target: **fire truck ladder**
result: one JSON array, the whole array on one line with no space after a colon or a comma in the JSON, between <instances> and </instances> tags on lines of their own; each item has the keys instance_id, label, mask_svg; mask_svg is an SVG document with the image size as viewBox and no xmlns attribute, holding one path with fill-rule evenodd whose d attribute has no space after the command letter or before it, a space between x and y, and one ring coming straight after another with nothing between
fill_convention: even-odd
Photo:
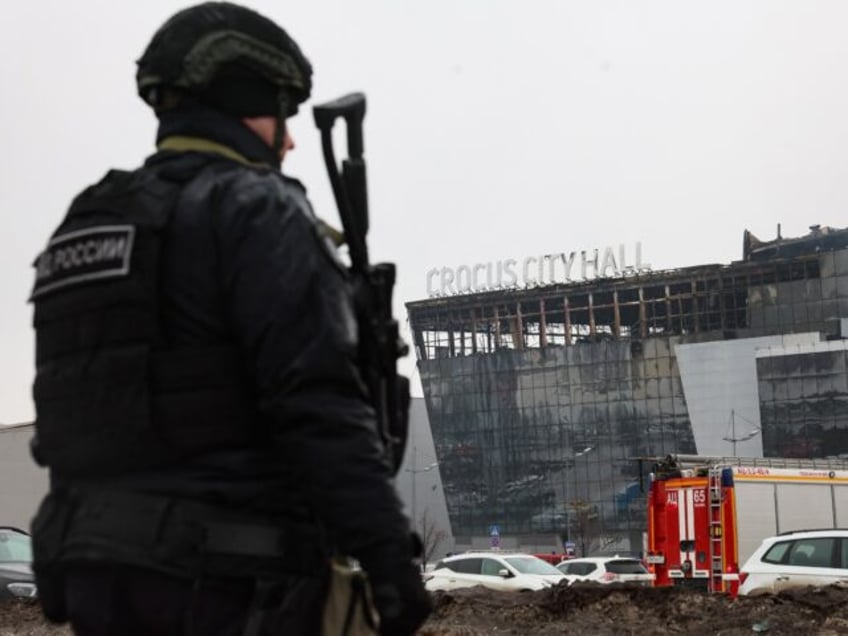
<instances>
[{"instance_id":1,"label":"fire truck ladder","mask_svg":"<svg viewBox=\"0 0 848 636\"><path fill-rule=\"evenodd\" d=\"M709 540L710 552L710 578L709 589L713 592L720 592L724 590L723 522L723 510L722 501L723 497L722 484L722 467L710 467L708 478L709 512L709 528L710 536Z\"/></svg>"},{"instance_id":2,"label":"fire truck ladder","mask_svg":"<svg viewBox=\"0 0 848 636\"><path fill-rule=\"evenodd\" d=\"M844 459L821 459L771 458L712 456L678 454L667 456L663 458L644 458L659 461L669 462L677 468L699 469L709 467L722 466L727 467L740 466L780 468L787 468L831 470L848 470L848 462Z\"/></svg>"}]
</instances>

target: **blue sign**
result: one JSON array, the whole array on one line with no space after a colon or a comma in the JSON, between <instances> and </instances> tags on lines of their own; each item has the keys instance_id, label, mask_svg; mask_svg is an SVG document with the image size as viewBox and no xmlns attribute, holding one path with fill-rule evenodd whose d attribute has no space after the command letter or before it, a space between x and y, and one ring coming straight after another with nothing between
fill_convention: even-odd
<instances>
[{"instance_id":1,"label":"blue sign","mask_svg":"<svg viewBox=\"0 0 848 636\"><path fill-rule=\"evenodd\" d=\"M499 536L500 534L498 525L492 525L490 528L490 546L493 548L498 548L500 544Z\"/></svg>"}]
</instances>

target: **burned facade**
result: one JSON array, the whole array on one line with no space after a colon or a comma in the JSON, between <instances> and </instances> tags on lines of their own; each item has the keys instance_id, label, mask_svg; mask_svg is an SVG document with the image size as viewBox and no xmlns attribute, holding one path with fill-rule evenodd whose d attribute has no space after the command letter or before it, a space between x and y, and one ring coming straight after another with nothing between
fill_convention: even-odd
<instances>
[{"instance_id":1,"label":"burned facade","mask_svg":"<svg viewBox=\"0 0 848 636\"><path fill-rule=\"evenodd\" d=\"M587 551L640 551L645 515L637 458L670 454L783 456L792 451L808 457L848 453L848 387L846 381L848 298L848 230L813 227L806 237L762 242L745 232L743 258L728 265L710 265L658 272L635 268L618 277L431 298L406 305L454 536L459 545L480 542L494 525L521 544L538 544L538 536L556 536Z\"/></svg>"}]
</instances>

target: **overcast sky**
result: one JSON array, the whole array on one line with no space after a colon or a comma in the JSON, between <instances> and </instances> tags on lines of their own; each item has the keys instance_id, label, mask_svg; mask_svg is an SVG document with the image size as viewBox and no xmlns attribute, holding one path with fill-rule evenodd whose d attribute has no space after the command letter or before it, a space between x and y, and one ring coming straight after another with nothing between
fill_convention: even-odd
<instances>
[{"instance_id":1,"label":"overcast sky","mask_svg":"<svg viewBox=\"0 0 848 636\"><path fill-rule=\"evenodd\" d=\"M360 89L369 98L365 129L370 193L372 258L398 263L397 305L425 297L428 269L642 242L643 259L657 270L740 259L744 229L771 240L781 223L783 236L801 236L813 224L848 227L848 2L805 0L622 1L516 0L344 0L254 1L247 4L281 23L300 44L316 70L312 104ZM0 423L32 420L33 339L28 294L34 277L30 266L74 194L112 167L133 168L152 150L156 121L134 91L135 63L157 26L187 3L170 1L53 0L4 4L4 34L0 41L0 117L2 132L0 207L5 222L0 259L2 355L0 359ZM308 103L291 125L297 146L284 169L306 183L318 215L338 224Z\"/></svg>"}]
</instances>

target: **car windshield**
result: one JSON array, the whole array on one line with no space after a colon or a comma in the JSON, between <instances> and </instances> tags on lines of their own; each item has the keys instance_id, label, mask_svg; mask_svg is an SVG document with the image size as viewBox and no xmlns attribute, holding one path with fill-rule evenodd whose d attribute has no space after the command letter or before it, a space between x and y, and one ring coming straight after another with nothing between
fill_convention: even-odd
<instances>
[{"instance_id":1,"label":"car windshield","mask_svg":"<svg viewBox=\"0 0 848 636\"><path fill-rule=\"evenodd\" d=\"M32 556L31 541L29 536L25 534L13 531L5 530L0 530L0 563L21 562L28 563L32 561Z\"/></svg>"},{"instance_id":2,"label":"car windshield","mask_svg":"<svg viewBox=\"0 0 848 636\"><path fill-rule=\"evenodd\" d=\"M615 561L611 561L606 564L606 570L611 573L618 574L643 574L647 573L647 570L641 562L637 560L617 560Z\"/></svg>"},{"instance_id":3,"label":"car windshield","mask_svg":"<svg viewBox=\"0 0 848 636\"><path fill-rule=\"evenodd\" d=\"M534 557L527 556L523 557L505 557L504 560L520 573L524 574L545 575L554 575L561 576L562 572L555 567L544 561Z\"/></svg>"}]
</instances>

